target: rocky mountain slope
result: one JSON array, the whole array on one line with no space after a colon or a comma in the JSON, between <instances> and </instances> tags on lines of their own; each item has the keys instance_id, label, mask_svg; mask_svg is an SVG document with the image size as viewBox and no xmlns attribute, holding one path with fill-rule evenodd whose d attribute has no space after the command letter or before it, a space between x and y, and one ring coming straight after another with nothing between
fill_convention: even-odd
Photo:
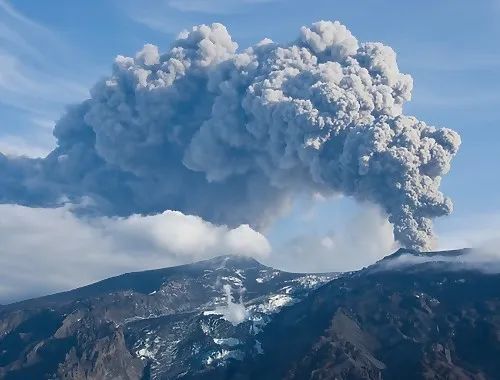
<instances>
[{"instance_id":1,"label":"rocky mountain slope","mask_svg":"<svg viewBox=\"0 0 500 380\"><path fill-rule=\"evenodd\" d=\"M271 321L264 334L257 336L266 355L255 360L232 364L231 368L220 369L207 378L260 379L499 379L500 369L500 274L469 262L470 251L456 251L421 254L403 250L362 271L340 277L320 288L304 300L284 310Z\"/></svg>"},{"instance_id":2,"label":"rocky mountain slope","mask_svg":"<svg viewBox=\"0 0 500 380\"><path fill-rule=\"evenodd\" d=\"M169 379L202 374L235 361L247 360L263 353L260 343L256 337L283 307L300 301L312 290L337 276L337 274L308 275L287 273L264 266L252 259L232 256L225 256L193 264L158 270L127 274L106 280L80 289L5 306L0 309L0 378L5 379Z\"/></svg>"},{"instance_id":3,"label":"rocky mountain slope","mask_svg":"<svg viewBox=\"0 0 500 380\"><path fill-rule=\"evenodd\" d=\"M0 378L7 379L270 379L497 379L500 369L500 274L491 268L471 264L468 250L431 253L400 251L361 271L343 274L305 275L287 273L266 267L251 259L227 256L180 267L124 275L73 291L5 306L0 311Z\"/></svg>"}]
</instances>

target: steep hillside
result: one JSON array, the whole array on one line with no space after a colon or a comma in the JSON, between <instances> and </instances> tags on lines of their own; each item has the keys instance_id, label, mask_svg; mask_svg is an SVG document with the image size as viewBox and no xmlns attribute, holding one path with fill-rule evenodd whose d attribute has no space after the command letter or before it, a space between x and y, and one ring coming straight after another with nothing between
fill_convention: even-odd
<instances>
[{"instance_id":1,"label":"steep hillside","mask_svg":"<svg viewBox=\"0 0 500 380\"><path fill-rule=\"evenodd\" d=\"M252 259L233 256L224 256L194 264L158 270L127 274L102 281L80 289L5 306L0 312L0 378L12 379L43 378L86 379L107 379L174 378L222 367L233 360L241 360L260 354L260 343L254 338L282 307L300 301L311 290L338 275L334 274L308 275L287 273L264 266Z\"/></svg>"},{"instance_id":2,"label":"steep hillside","mask_svg":"<svg viewBox=\"0 0 500 380\"><path fill-rule=\"evenodd\" d=\"M213 378L258 379L486 379L496 379L500 370L500 298L500 274L481 272L465 260L468 251L457 251L419 254L402 250L371 267L359 272L343 276L323 286L303 301L286 309L275 318L258 338L265 354L253 362L235 364L231 369L215 374Z\"/></svg>"}]
</instances>

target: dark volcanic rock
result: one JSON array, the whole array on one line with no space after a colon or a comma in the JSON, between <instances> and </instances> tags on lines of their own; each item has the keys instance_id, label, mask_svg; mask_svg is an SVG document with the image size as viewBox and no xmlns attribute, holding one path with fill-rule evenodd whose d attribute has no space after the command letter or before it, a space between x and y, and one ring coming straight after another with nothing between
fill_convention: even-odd
<instances>
[{"instance_id":1,"label":"dark volcanic rock","mask_svg":"<svg viewBox=\"0 0 500 380\"><path fill-rule=\"evenodd\" d=\"M361 271L343 274L303 275L282 272L264 266L253 260L228 256L180 267L124 275L70 292L5 306L0 309L0 379L177 379L257 380L384 379L497 379L500 368L500 275L489 269L487 274L469 263L470 251L454 251L423 254L405 250L400 251Z\"/></svg>"},{"instance_id":2,"label":"dark volcanic rock","mask_svg":"<svg viewBox=\"0 0 500 380\"><path fill-rule=\"evenodd\" d=\"M252 259L234 256L225 256L193 264L152 271L126 274L72 291L0 307L0 379L148 379L174 378L209 372L214 368L223 368L227 363L259 355L260 347L255 337L282 307L300 301L311 290L337 276L333 274L309 275L287 273L264 266Z\"/></svg>"},{"instance_id":3,"label":"dark volcanic rock","mask_svg":"<svg viewBox=\"0 0 500 380\"><path fill-rule=\"evenodd\" d=\"M303 301L281 312L258 337L264 351L271 354L252 362L235 364L230 370L234 378L265 379L497 379L500 369L500 274L484 274L462 262L460 253L456 251L426 256L423 261L410 260L411 264L386 265L390 258L362 271L341 277L323 286ZM454 263L447 260L451 257L460 258ZM402 256L400 251L392 260Z\"/></svg>"}]
</instances>

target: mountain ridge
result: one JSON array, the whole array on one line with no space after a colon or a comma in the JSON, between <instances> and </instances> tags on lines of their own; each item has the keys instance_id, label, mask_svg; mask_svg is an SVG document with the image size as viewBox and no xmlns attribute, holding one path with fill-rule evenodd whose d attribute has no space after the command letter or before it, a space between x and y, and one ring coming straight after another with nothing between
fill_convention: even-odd
<instances>
[{"instance_id":1,"label":"mountain ridge","mask_svg":"<svg viewBox=\"0 0 500 380\"><path fill-rule=\"evenodd\" d=\"M402 249L370 266L354 272L323 274L297 274L280 271L264 265L253 259L225 255L192 264L122 275L88 286L98 286L79 295L76 288L72 301L66 296L57 303L57 294L47 302L33 300L0 309L0 378L11 379L39 378L90 379L257 379L261 380L344 379L494 379L500 368L494 358L500 356L500 273L482 273L459 258L472 252L465 250L422 253Z\"/></svg>"},{"instance_id":2,"label":"mountain ridge","mask_svg":"<svg viewBox=\"0 0 500 380\"><path fill-rule=\"evenodd\" d=\"M128 284L134 284L137 277L142 277L148 275L153 275L156 279L156 284L161 283L161 277L173 273L178 270L195 266L212 265L221 264L225 261L230 260L234 263L245 264L245 268L251 265L261 268L275 269L261 263L252 257L234 254L226 254L203 260L167 267L128 272L109 277L95 282L72 289L40 296L38 297L33 297L5 304L0 304L0 311L2 308L9 309L16 308L30 303L34 301L49 302L53 299L60 301L59 296L71 302L78 293L83 292L79 297L89 297L95 295L94 291L99 293L99 288L114 282L114 291L126 290L131 286ZM292 272L279 270L282 272L297 275L327 275L333 273L342 273L340 272ZM143 288L141 292L146 293L148 290L153 291L155 286L151 284L151 288L147 287ZM89 293L85 293L88 289Z\"/></svg>"},{"instance_id":3,"label":"mountain ridge","mask_svg":"<svg viewBox=\"0 0 500 380\"><path fill-rule=\"evenodd\" d=\"M143 377L146 372L153 378L167 378L229 360L256 354L259 350L255 336L273 317L280 309L305 297L308 292L338 274L297 274L280 271L266 266L251 258L225 255L191 264L154 270L129 273L114 277L70 291L8 305L0 311L0 377L19 379L47 375L72 379L103 378L111 374L116 378L131 379ZM44 349L50 347L51 354L53 360L44 355ZM116 359L110 350L118 352ZM197 348L193 353L193 343Z\"/></svg>"},{"instance_id":4,"label":"mountain ridge","mask_svg":"<svg viewBox=\"0 0 500 380\"><path fill-rule=\"evenodd\" d=\"M377 264L347 276L342 276L323 285L301 302L291 306L275 317L268 327L268 334L259 337L264 351L274 353L270 359L263 358L251 363L236 363L230 370L232 378L265 379L449 379L495 379L500 368L496 358L500 353L500 301L497 293L500 288L500 273L483 273L473 267L447 262L431 267L424 265L432 270L415 270L419 263L394 270L390 267L374 269ZM429 256L438 262L441 258L458 257L471 251L456 250L448 255L438 254ZM285 340L287 349L282 351L279 343ZM216 379L220 374L216 373L211 379Z\"/></svg>"}]
</instances>

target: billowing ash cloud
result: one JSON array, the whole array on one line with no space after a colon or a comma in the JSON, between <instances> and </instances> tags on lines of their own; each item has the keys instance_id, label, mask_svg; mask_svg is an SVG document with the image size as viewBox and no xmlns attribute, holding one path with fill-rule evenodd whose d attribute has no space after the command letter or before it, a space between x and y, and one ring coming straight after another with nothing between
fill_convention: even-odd
<instances>
[{"instance_id":1,"label":"billowing ash cloud","mask_svg":"<svg viewBox=\"0 0 500 380\"><path fill-rule=\"evenodd\" d=\"M300 193L342 194L378 204L387 214L393 226L396 239L409 248L428 248L432 237L432 218L448 214L452 209L452 202L439 191L441 176L447 172L460 144L459 135L450 129L435 128L402 113L404 102L411 98L412 78L399 72L394 51L379 43L359 43L346 27L337 22L320 22L301 29L298 39L287 45L276 44L267 39L241 53L223 25L199 26L181 34L167 53L159 54L157 46L147 45L134 58L119 56L114 63L112 75L96 84L89 100L70 108L53 130L59 146L43 160L0 157L0 201L40 206L55 205L68 199L74 201L86 197L88 208L109 215L128 215L134 213L154 213L170 209L198 215L213 222L235 225L245 222L260 228L278 215L294 195Z\"/></svg>"}]
</instances>

